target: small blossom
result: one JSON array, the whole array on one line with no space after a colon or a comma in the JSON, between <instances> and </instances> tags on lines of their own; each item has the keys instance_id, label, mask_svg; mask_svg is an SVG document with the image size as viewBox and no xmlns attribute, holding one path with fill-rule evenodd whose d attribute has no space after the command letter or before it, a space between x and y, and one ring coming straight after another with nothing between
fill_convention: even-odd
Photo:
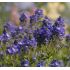
<instances>
[{"instance_id":1,"label":"small blossom","mask_svg":"<svg viewBox=\"0 0 70 70\"><path fill-rule=\"evenodd\" d=\"M35 61L36 61L36 56L32 56L32 60Z\"/></svg>"},{"instance_id":2,"label":"small blossom","mask_svg":"<svg viewBox=\"0 0 70 70\"><path fill-rule=\"evenodd\" d=\"M22 13L19 19L22 23L23 22L27 21L27 16L23 13Z\"/></svg>"},{"instance_id":3,"label":"small blossom","mask_svg":"<svg viewBox=\"0 0 70 70\"><path fill-rule=\"evenodd\" d=\"M50 40L52 33L51 34L50 30L46 30L45 28L41 28L36 30L35 29L34 36L38 43L42 44L46 42L46 39L47 41Z\"/></svg>"},{"instance_id":4,"label":"small blossom","mask_svg":"<svg viewBox=\"0 0 70 70\"><path fill-rule=\"evenodd\" d=\"M13 52L12 48L8 47L7 48L6 53L9 54L13 54Z\"/></svg>"},{"instance_id":5,"label":"small blossom","mask_svg":"<svg viewBox=\"0 0 70 70\"><path fill-rule=\"evenodd\" d=\"M9 54L15 54L19 52L19 49L15 47L7 47L6 53Z\"/></svg>"},{"instance_id":6,"label":"small blossom","mask_svg":"<svg viewBox=\"0 0 70 70\"><path fill-rule=\"evenodd\" d=\"M43 24L41 25L45 28L48 28L51 32L53 29L53 27L51 21L48 17L45 17L43 21L42 22Z\"/></svg>"},{"instance_id":7,"label":"small blossom","mask_svg":"<svg viewBox=\"0 0 70 70\"><path fill-rule=\"evenodd\" d=\"M0 37L0 42L1 40L4 44L5 43L9 40L11 39L10 35L7 33L5 29L4 28L3 33Z\"/></svg>"},{"instance_id":8,"label":"small blossom","mask_svg":"<svg viewBox=\"0 0 70 70\"><path fill-rule=\"evenodd\" d=\"M15 24L10 21L8 21L4 26L5 30L6 29L10 32L16 31L15 30L17 27Z\"/></svg>"},{"instance_id":9,"label":"small blossom","mask_svg":"<svg viewBox=\"0 0 70 70\"><path fill-rule=\"evenodd\" d=\"M55 22L55 26L64 26L64 20L60 15L58 19L57 17L57 20Z\"/></svg>"},{"instance_id":10,"label":"small blossom","mask_svg":"<svg viewBox=\"0 0 70 70\"><path fill-rule=\"evenodd\" d=\"M62 62L58 60L53 60L50 65L50 67L59 67L63 66L63 62Z\"/></svg>"},{"instance_id":11,"label":"small blossom","mask_svg":"<svg viewBox=\"0 0 70 70\"><path fill-rule=\"evenodd\" d=\"M42 18L43 16L43 10L39 9L38 8L35 12L35 16L36 14L38 18Z\"/></svg>"},{"instance_id":12,"label":"small blossom","mask_svg":"<svg viewBox=\"0 0 70 70\"><path fill-rule=\"evenodd\" d=\"M15 39L14 43L15 44L13 44L9 47L7 47L7 51L6 49L7 54L15 54L20 52L20 46Z\"/></svg>"},{"instance_id":13,"label":"small blossom","mask_svg":"<svg viewBox=\"0 0 70 70\"><path fill-rule=\"evenodd\" d=\"M37 67L44 67L45 65L45 63L42 59L37 65Z\"/></svg>"},{"instance_id":14,"label":"small blossom","mask_svg":"<svg viewBox=\"0 0 70 70\"><path fill-rule=\"evenodd\" d=\"M36 15L32 15L31 17L30 15L30 23L35 23L39 20L38 19Z\"/></svg>"},{"instance_id":15,"label":"small blossom","mask_svg":"<svg viewBox=\"0 0 70 70\"><path fill-rule=\"evenodd\" d=\"M70 34L66 35L66 41L69 42L70 40Z\"/></svg>"},{"instance_id":16,"label":"small blossom","mask_svg":"<svg viewBox=\"0 0 70 70\"><path fill-rule=\"evenodd\" d=\"M65 34L65 29L62 27L58 27L54 26L53 29L53 34L59 37L63 37Z\"/></svg>"},{"instance_id":17,"label":"small blossom","mask_svg":"<svg viewBox=\"0 0 70 70\"><path fill-rule=\"evenodd\" d=\"M32 38L30 41L30 45L33 47L37 47L37 43L35 39L36 38Z\"/></svg>"},{"instance_id":18,"label":"small blossom","mask_svg":"<svg viewBox=\"0 0 70 70\"><path fill-rule=\"evenodd\" d=\"M29 62L26 58L26 60L24 60L21 62L21 66L24 67L28 67L29 66Z\"/></svg>"}]
</instances>

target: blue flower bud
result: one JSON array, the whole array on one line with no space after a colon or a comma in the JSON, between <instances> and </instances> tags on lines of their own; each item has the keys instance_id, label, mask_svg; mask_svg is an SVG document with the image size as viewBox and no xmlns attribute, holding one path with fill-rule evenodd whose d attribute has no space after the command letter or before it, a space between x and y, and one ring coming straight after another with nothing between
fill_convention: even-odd
<instances>
[{"instance_id":1,"label":"blue flower bud","mask_svg":"<svg viewBox=\"0 0 70 70\"><path fill-rule=\"evenodd\" d=\"M24 67L28 67L29 66L29 62L26 58L26 60L21 61L21 66Z\"/></svg>"},{"instance_id":2,"label":"blue flower bud","mask_svg":"<svg viewBox=\"0 0 70 70\"><path fill-rule=\"evenodd\" d=\"M25 22L27 20L27 16L23 13L22 13L19 19L21 22Z\"/></svg>"},{"instance_id":3,"label":"blue flower bud","mask_svg":"<svg viewBox=\"0 0 70 70\"><path fill-rule=\"evenodd\" d=\"M45 65L45 63L42 59L37 65L37 67L44 67Z\"/></svg>"}]
</instances>

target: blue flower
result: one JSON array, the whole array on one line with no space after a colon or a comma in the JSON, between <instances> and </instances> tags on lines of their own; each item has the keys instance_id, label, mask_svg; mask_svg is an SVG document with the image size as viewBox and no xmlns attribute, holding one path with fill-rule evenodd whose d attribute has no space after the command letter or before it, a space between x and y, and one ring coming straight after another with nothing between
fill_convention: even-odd
<instances>
[{"instance_id":1,"label":"blue flower","mask_svg":"<svg viewBox=\"0 0 70 70\"><path fill-rule=\"evenodd\" d=\"M35 12L35 16L36 14L38 18L43 18L43 10L39 9L38 8Z\"/></svg>"},{"instance_id":2,"label":"blue flower","mask_svg":"<svg viewBox=\"0 0 70 70\"><path fill-rule=\"evenodd\" d=\"M21 22L25 22L27 19L27 15L26 17L25 13L22 13L19 19Z\"/></svg>"},{"instance_id":3,"label":"blue flower","mask_svg":"<svg viewBox=\"0 0 70 70\"><path fill-rule=\"evenodd\" d=\"M19 42L17 43L19 44L22 49L23 47L24 52L25 52L29 49L30 45L30 41L28 37L27 36L23 36L25 37Z\"/></svg>"},{"instance_id":4,"label":"blue flower","mask_svg":"<svg viewBox=\"0 0 70 70\"><path fill-rule=\"evenodd\" d=\"M64 23L64 21L62 17L59 17L56 21L54 25L53 26L53 35L55 35L59 38L63 38L65 34Z\"/></svg>"},{"instance_id":5,"label":"blue flower","mask_svg":"<svg viewBox=\"0 0 70 70\"><path fill-rule=\"evenodd\" d=\"M19 48L18 48L15 46L9 46L11 47L7 47L6 53L9 54L14 54L19 53Z\"/></svg>"},{"instance_id":6,"label":"blue flower","mask_svg":"<svg viewBox=\"0 0 70 70\"><path fill-rule=\"evenodd\" d=\"M59 67L63 66L63 62L58 60L53 60L50 64L49 66L52 67Z\"/></svg>"},{"instance_id":7,"label":"blue flower","mask_svg":"<svg viewBox=\"0 0 70 70\"><path fill-rule=\"evenodd\" d=\"M41 28L34 31L34 36L36 40L39 44L44 44L46 41L47 38L47 41L51 39L51 35L52 35L51 31L48 29L46 30L45 28Z\"/></svg>"},{"instance_id":8,"label":"blue flower","mask_svg":"<svg viewBox=\"0 0 70 70\"><path fill-rule=\"evenodd\" d=\"M23 45L25 45L30 46L30 42L28 41L30 41L28 36L24 36L23 41Z\"/></svg>"},{"instance_id":9,"label":"blue flower","mask_svg":"<svg viewBox=\"0 0 70 70\"><path fill-rule=\"evenodd\" d=\"M4 28L3 33L0 37L0 42L1 40L4 44L5 43L12 38L11 37L8 33L7 33L5 29Z\"/></svg>"},{"instance_id":10,"label":"blue flower","mask_svg":"<svg viewBox=\"0 0 70 70\"><path fill-rule=\"evenodd\" d=\"M53 34L59 37L64 37L65 33L65 29L62 27L53 26Z\"/></svg>"},{"instance_id":11,"label":"blue flower","mask_svg":"<svg viewBox=\"0 0 70 70\"><path fill-rule=\"evenodd\" d=\"M21 47L19 43L18 43L16 39L13 44L13 47L17 49L18 49L19 52L21 48Z\"/></svg>"},{"instance_id":12,"label":"blue flower","mask_svg":"<svg viewBox=\"0 0 70 70\"><path fill-rule=\"evenodd\" d=\"M70 34L66 35L66 41L69 42L70 40Z\"/></svg>"},{"instance_id":13,"label":"blue flower","mask_svg":"<svg viewBox=\"0 0 70 70\"><path fill-rule=\"evenodd\" d=\"M46 37L44 33L45 33L43 29L38 29L34 31L34 36L35 38L38 43L39 44L40 44L44 43L45 37Z\"/></svg>"},{"instance_id":14,"label":"blue flower","mask_svg":"<svg viewBox=\"0 0 70 70\"><path fill-rule=\"evenodd\" d=\"M15 30L17 27L15 24L9 21L4 25L5 30L6 28L7 30L7 31L11 32L15 31Z\"/></svg>"},{"instance_id":15,"label":"blue flower","mask_svg":"<svg viewBox=\"0 0 70 70\"><path fill-rule=\"evenodd\" d=\"M47 28L51 31L53 30L53 27L51 21L48 17L45 17L43 21L42 20L42 24L43 22L42 27Z\"/></svg>"},{"instance_id":16,"label":"blue flower","mask_svg":"<svg viewBox=\"0 0 70 70\"><path fill-rule=\"evenodd\" d=\"M17 26L19 27L15 28L15 34L20 34L24 33L24 28L21 26Z\"/></svg>"},{"instance_id":17,"label":"blue flower","mask_svg":"<svg viewBox=\"0 0 70 70\"><path fill-rule=\"evenodd\" d=\"M9 54L13 54L13 51L11 47L7 47L6 53Z\"/></svg>"},{"instance_id":18,"label":"blue flower","mask_svg":"<svg viewBox=\"0 0 70 70\"><path fill-rule=\"evenodd\" d=\"M45 65L45 63L42 59L37 65L37 67L44 67Z\"/></svg>"},{"instance_id":19,"label":"blue flower","mask_svg":"<svg viewBox=\"0 0 70 70\"><path fill-rule=\"evenodd\" d=\"M64 26L64 20L60 15L58 19L57 17L57 20L55 22L55 26Z\"/></svg>"},{"instance_id":20,"label":"blue flower","mask_svg":"<svg viewBox=\"0 0 70 70\"><path fill-rule=\"evenodd\" d=\"M30 22L31 24L34 23L38 22L38 19L36 15L32 15L31 17L30 15Z\"/></svg>"},{"instance_id":21,"label":"blue flower","mask_svg":"<svg viewBox=\"0 0 70 70\"><path fill-rule=\"evenodd\" d=\"M30 45L35 48L37 47L37 43L34 37L30 40Z\"/></svg>"},{"instance_id":22,"label":"blue flower","mask_svg":"<svg viewBox=\"0 0 70 70\"><path fill-rule=\"evenodd\" d=\"M7 47L7 51L6 49L7 54L15 54L20 52L20 48L21 48L17 41L15 40L13 44L9 47Z\"/></svg>"},{"instance_id":23,"label":"blue flower","mask_svg":"<svg viewBox=\"0 0 70 70\"><path fill-rule=\"evenodd\" d=\"M46 31L46 36L47 40L50 40L52 37L52 33L48 28Z\"/></svg>"},{"instance_id":24,"label":"blue flower","mask_svg":"<svg viewBox=\"0 0 70 70\"><path fill-rule=\"evenodd\" d=\"M21 61L21 66L24 67L28 67L29 65L29 60L25 59L26 60Z\"/></svg>"},{"instance_id":25,"label":"blue flower","mask_svg":"<svg viewBox=\"0 0 70 70\"><path fill-rule=\"evenodd\" d=\"M7 22L4 26L5 29L10 33L12 37L15 37L17 35L17 31L15 30L17 30L17 26L13 23L11 22Z\"/></svg>"}]
</instances>

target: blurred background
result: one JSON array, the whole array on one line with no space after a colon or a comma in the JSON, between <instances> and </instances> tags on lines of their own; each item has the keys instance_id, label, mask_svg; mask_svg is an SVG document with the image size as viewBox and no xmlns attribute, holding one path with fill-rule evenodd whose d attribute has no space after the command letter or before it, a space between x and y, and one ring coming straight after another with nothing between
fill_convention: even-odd
<instances>
[{"instance_id":1,"label":"blurred background","mask_svg":"<svg viewBox=\"0 0 70 70\"><path fill-rule=\"evenodd\" d=\"M14 22L18 23L19 22L19 18L21 13L24 12L28 15L32 15L34 11L36 8L40 8L43 9L44 13L44 15L45 15L52 19L52 20L56 20L59 16L62 16L64 18L66 25L67 28L70 33L70 3L68 2L63 2L65 3L61 2L54 2L56 3L52 2L47 3L49 2L33 2L35 3L31 2L17 2L13 3L15 2L11 3L13 2L7 2L9 3L5 2L7 3L2 2L4 3L0 3L0 34L1 34L3 26L3 24L10 20L13 22Z\"/></svg>"}]
</instances>

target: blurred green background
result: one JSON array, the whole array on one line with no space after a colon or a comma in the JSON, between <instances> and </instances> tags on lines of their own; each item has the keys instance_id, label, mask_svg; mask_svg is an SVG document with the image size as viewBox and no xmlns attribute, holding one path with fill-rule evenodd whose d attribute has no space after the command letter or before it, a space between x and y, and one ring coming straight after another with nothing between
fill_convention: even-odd
<instances>
[{"instance_id":1,"label":"blurred green background","mask_svg":"<svg viewBox=\"0 0 70 70\"><path fill-rule=\"evenodd\" d=\"M19 16L21 12L27 12L25 11L31 12L29 14L33 13L34 9L39 8L43 9L45 15L46 15L52 19L53 20L55 20L58 16L62 16L64 18L66 25L66 27L69 31L70 33L70 3L68 2L63 2L65 3L61 2L47 2L49 3L45 2L33 2L35 3L29 2L14 2L16 3L12 2L7 2L9 3L5 2L7 3L2 2L4 3L0 3L0 34L1 34L4 22L5 24L7 20L8 21L11 17L10 18L11 12L13 9L11 9L15 6L18 10ZM17 21L18 21L18 20L17 19Z\"/></svg>"}]
</instances>

